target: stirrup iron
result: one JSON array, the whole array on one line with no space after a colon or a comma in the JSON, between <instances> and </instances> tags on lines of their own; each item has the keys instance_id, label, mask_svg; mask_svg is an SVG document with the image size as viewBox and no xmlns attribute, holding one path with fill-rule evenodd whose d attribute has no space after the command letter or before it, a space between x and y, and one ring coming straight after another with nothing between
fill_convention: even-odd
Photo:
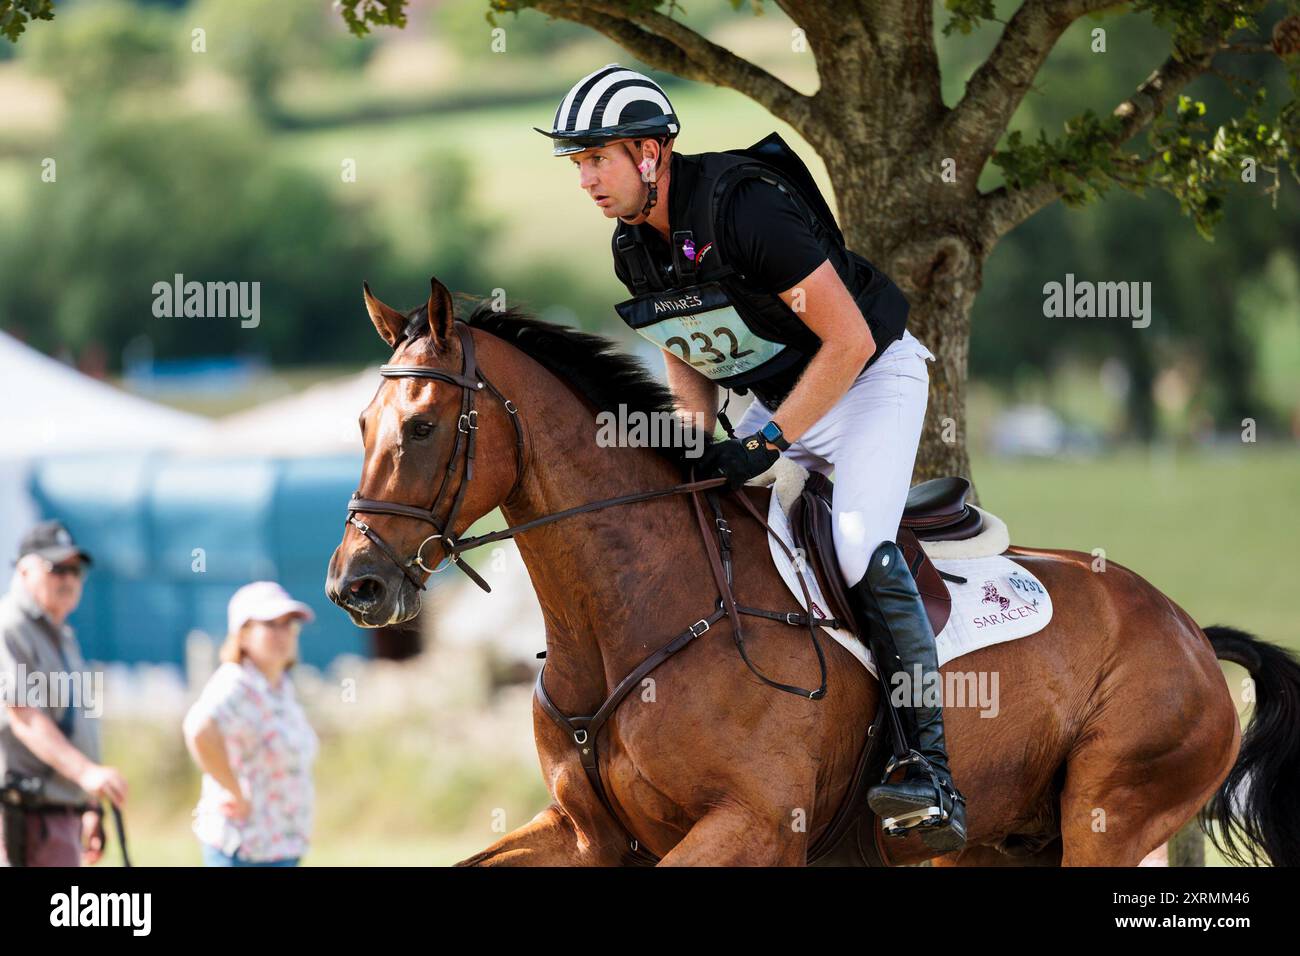
<instances>
[{"instance_id":1,"label":"stirrup iron","mask_svg":"<svg viewBox=\"0 0 1300 956\"><path fill-rule=\"evenodd\" d=\"M952 785L942 778L925 756L911 748L904 757L892 756L886 765L881 785L889 785L889 779L897 769L910 766L917 766L928 776L935 791L936 804L894 817L883 817L880 822L885 835L901 837L914 828L940 828L950 824L952 817L952 809L958 801L965 805L965 798ZM948 800L942 799L946 793Z\"/></svg>"}]
</instances>

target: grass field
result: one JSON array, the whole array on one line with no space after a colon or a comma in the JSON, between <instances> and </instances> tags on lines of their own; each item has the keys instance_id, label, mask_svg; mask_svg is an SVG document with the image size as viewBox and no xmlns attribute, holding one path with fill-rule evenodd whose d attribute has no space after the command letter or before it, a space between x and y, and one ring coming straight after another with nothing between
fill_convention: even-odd
<instances>
[{"instance_id":1,"label":"grass field","mask_svg":"<svg viewBox=\"0 0 1300 956\"><path fill-rule=\"evenodd\" d=\"M1300 650L1300 632L1289 600L1300 565L1294 546L1300 535L1300 454L1294 446L1241 445L1222 452L1135 451L1086 462L976 460L974 470L983 505L1008 521L1013 542L1027 546L1077 549L1089 552L1103 547L1107 557L1138 573L1171 597L1202 625L1233 624L1272 642Z\"/></svg>"}]
</instances>

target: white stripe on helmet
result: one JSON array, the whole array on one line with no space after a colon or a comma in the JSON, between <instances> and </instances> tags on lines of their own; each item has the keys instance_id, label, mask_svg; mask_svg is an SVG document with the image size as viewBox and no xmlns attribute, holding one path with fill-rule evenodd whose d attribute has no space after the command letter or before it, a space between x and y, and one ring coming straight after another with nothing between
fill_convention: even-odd
<instances>
[{"instance_id":1,"label":"white stripe on helmet","mask_svg":"<svg viewBox=\"0 0 1300 956\"><path fill-rule=\"evenodd\" d=\"M606 106L600 123L601 127L617 126L620 121L622 109L631 102L644 101L652 102L660 106L666 114L672 111L669 103L663 95L655 89L642 86L625 88L618 91L612 96Z\"/></svg>"},{"instance_id":2,"label":"white stripe on helmet","mask_svg":"<svg viewBox=\"0 0 1300 956\"><path fill-rule=\"evenodd\" d=\"M622 70L603 78L592 87L581 105L574 129L584 131L593 128L592 117L593 112L601 97L609 87L619 82L629 80L636 80L644 82L644 77L634 71ZM596 126L606 126L611 124L601 122ZM640 88L630 88L640 92Z\"/></svg>"},{"instance_id":3,"label":"white stripe on helmet","mask_svg":"<svg viewBox=\"0 0 1300 956\"><path fill-rule=\"evenodd\" d=\"M573 85L557 110L553 124L553 130L557 132L564 131L564 121L571 109L575 98L579 90L591 79L606 70L618 66L615 62L604 66L597 70L593 71L582 78Z\"/></svg>"}]
</instances>

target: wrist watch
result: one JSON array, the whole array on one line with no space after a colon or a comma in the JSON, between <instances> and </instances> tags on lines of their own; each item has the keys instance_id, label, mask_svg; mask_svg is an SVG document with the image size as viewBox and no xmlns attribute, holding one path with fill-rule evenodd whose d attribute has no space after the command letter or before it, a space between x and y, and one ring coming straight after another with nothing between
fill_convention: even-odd
<instances>
[{"instance_id":1,"label":"wrist watch","mask_svg":"<svg viewBox=\"0 0 1300 956\"><path fill-rule=\"evenodd\" d=\"M766 441L775 446L782 451L789 450L790 444L785 438L779 425L773 420L769 420L760 430L759 433Z\"/></svg>"}]
</instances>

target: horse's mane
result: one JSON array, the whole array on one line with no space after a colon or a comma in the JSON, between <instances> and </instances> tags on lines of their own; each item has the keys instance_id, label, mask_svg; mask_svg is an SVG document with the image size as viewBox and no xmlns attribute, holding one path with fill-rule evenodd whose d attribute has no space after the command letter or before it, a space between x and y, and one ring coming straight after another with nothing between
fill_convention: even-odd
<instances>
[{"instance_id":1,"label":"horse's mane","mask_svg":"<svg viewBox=\"0 0 1300 956\"><path fill-rule=\"evenodd\" d=\"M499 311L486 302L479 302L467 315L457 315L461 320L517 347L569 385L599 410L618 414L619 407L648 416L647 422L658 421L657 414L673 414L675 403L671 391L653 376L639 360L619 350L618 343L605 337L538 319L520 309L512 308ZM409 312L404 336L409 340L429 334L426 303ZM686 459L684 446L676 443L653 449L677 466L684 474L689 463L698 462L698 458Z\"/></svg>"}]
</instances>

